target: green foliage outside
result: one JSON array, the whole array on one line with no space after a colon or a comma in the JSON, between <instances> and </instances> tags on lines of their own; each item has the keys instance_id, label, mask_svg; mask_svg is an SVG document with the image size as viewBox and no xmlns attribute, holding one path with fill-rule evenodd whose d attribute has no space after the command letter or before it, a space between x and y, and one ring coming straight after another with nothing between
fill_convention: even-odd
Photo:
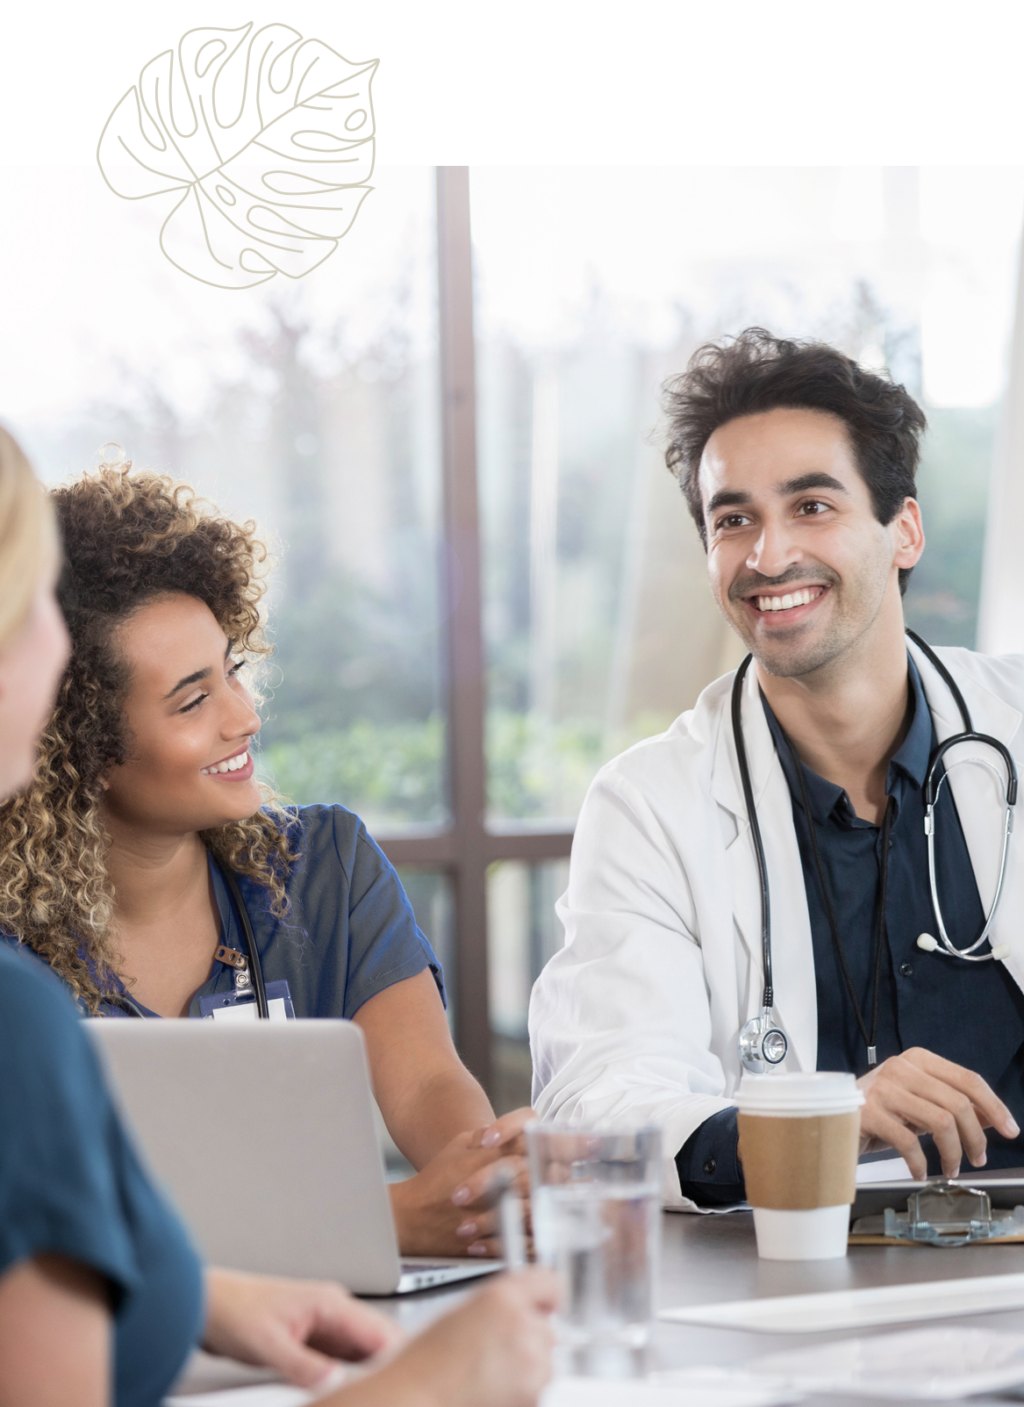
<instances>
[{"instance_id":1,"label":"green foliage outside","mask_svg":"<svg viewBox=\"0 0 1024 1407\"><path fill-rule=\"evenodd\" d=\"M377 722L363 718L344 728L313 731L286 741L271 743L260 756L262 771L292 802L339 802L358 813L371 828L443 824L446 810L443 787L445 736L443 718L436 714L421 722ZM495 709L488 716L489 812L493 819L574 819L591 779L602 763L639 739L663 730L671 720L650 714L639 717L629 730L608 737L596 723L583 719L553 723L538 716Z\"/></svg>"},{"instance_id":2,"label":"green foliage outside","mask_svg":"<svg viewBox=\"0 0 1024 1407\"><path fill-rule=\"evenodd\" d=\"M500 710L489 713L487 731L489 809L493 817L523 819L546 817L574 818L591 779L606 757L600 726L591 720L568 720L552 723L538 715Z\"/></svg>"},{"instance_id":3,"label":"green foliage outside","mask_svg":"<svg viewBox=\"0 0 1024 1407\"><path fill-rule=\"evenodd\" d=\"M294 802L342 802L378 829L444 825L447 815L441 671L440 553L431 503L413 447L426 432L415 412L421 369L398 331L365 354L342 356L327 370L305 356L308 327L302 312L273 305L264 332L242 339L245 366L236 381L216 390L208 414L193 422L176 412L150 377L125 383L125 405L93 407L79 424L32 442L54 479L62 466L88 463L94 444L118 439L140 463L187 475L204 490L272 522L284 561L273 588L270 630L277 649L270 669L261 766ZM643 714L619 732L602 726L623 552L625 467L635 450L636 412L631 388L651 367L613 331L565 355L557 551L571 624L557 661L556 718L529 711L532 630L529 496L533 382L529 355L513 348L494 378L511 387L504 419L482 416L482 435L495 443L481 456L489 710L487 719L488 811L492 820L572 821L600 765L638 739L665 729L671 719ZM918 486L929 546L912 579L906 603L909 622L935 644L974 644L996 410L930 409ZM375 510L386 570L365 581L335 542L344 513L335 491L345 484L360 516L360 480L386 485ZM859 291L848 328L825 332L854 353L867 342L883 343L896 377L916 387L915 336L886 330L886 314L868 290Z\"/></svg>"},{"instance_id":4,"label":"green foliage outside","mask_svg":"<svg viewBox=\"0 0 1024 1407\"><path fill-rule=\"evenodd\" d=\"M361 718L345 728L311 731L287 741L272 743L260 754L261 770L289 800L300 804L340 802L360 815L371 826L385 824L440 824L444 821L445 807L442 789L445 723L438 713L423 721L379 722Z\"/></svg>"},{"instance_id":5,"label":"green foliage outside","mask_svg":"<svg viewBox=\"0 0 1024 1407\"><path fill-rule=\"evenodd\" d=\"M430 704L438 694L430 632L402 636L393 629L387 602L376 602L336 575L327 577L300 607L286 601L277 616L279 674L264 735L263 770L293 802L340 802L360 814L372 830L445 824L445 720ZM906 600L907 622L933 643L974 646L989 474L996 417L995 410L932 410L923 449L919 488L927 538L926 554L914 572ZM667 728L670 718L644 714L623 731L610 735L598 720L576 716L555 721L508 706L491 709L487 717L488 811L492 821L572 821L599 766L632 743ZM500 669L492 665L491 684L501 698Z\"/></svg>"},{"instance_id":6,"label":"green foliage outside","mask_svg":"<svg viewBox=\"0 0 1024 1407\"><path fill-rule=\"evenodd\" d=\"M929 428L923 443L918 485L927 545L921 561L913 571L906 599L907 622L933 644L961 645L973 648L975 643L988 496L996 421L996 409L927 409Z\"/></svg>"},{"instance_id":7,"label":"green foliage outside","mask_svg":"<svg viewBox=\"0 0 1024 1407\"><path fill-rule=\"evenodd\" d=\"M495 820L557 818L573 823L591 780L603 763L643 738L666 730L672 718L652 713L641 714L626 728L608 733L594 720L576 718L552 722L536 714L491 710L487 724L487 747L490 816Z\"/></svg>"}]
</instances>

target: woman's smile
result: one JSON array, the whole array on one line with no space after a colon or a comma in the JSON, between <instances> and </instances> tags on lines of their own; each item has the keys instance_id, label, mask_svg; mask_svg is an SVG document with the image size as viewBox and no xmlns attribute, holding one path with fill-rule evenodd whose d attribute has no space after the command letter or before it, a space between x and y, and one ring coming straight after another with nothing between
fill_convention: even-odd
<instances>
[{"instance_id":1,"label":"woman's smile","mask_svg":"<svg viewBox=\"0 0 1024 1407\"><path fill-rule=\"evenodd\" d=\"M254 769L254 761L248 749L248 741L242 749L205 768L200 769L202 775L220 778L232 781L243 781L251 777Z\"/></svg>"},{"instance_id":2,"label":"woman's smile","mask_svg":"<svg viewBox=\"0 0 1024 1407\"><path fill-rule=\"evenodd\" d=\"M261 724L240 671L245 665L206 603L182 592L164 593L140 606L116 631L117 648L128 669L129 684L124 705L125 729L131 740L130 756L107 772L104 802L109 821L115 815L134 829L165 835L174 830L183 835L245 820L256 814L263 803L250 747Z\"/></svg>"}]
</instances>

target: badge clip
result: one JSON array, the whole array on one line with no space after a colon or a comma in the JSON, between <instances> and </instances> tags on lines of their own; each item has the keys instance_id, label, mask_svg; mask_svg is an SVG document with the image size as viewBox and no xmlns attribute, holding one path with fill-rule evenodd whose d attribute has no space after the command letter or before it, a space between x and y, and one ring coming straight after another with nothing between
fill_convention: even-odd
<instances>
[{"instance_id":1,"label":"badge clip","mask_svg":"<svg viewBox=\"0 0 1024 1407\"><path fill-rule=\"evenodd\" d=\"M248 960L245 955L233 948L222 945L215 951L215 959L233 969L235 994L248 996L254 994L248 968Z\"/></svg>"},{"instance_id":2,"label":"badge clip","mask_svg":"<svg viewBox=\"0 0 1024 1407\"><path fill-rule=\"evenodd\" d=\"M234 969L246 969L248 964L245 955L233 948L222 945L215 950L214 959Z\"/></svg>"}]
</instances>

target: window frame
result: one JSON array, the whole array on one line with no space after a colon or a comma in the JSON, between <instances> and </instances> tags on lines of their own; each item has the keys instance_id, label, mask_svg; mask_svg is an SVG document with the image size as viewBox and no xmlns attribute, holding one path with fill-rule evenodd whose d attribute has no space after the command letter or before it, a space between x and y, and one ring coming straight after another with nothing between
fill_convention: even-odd
<instances>
[{"instance_id":1,"label":"window frame","mask_svg":"<svg viewBox=\"0 0 1024 1407\"><path fill-rule=\"evenodd\" d=\"M426 833L381 835L378 842L392 864L441 870L452 884L455 981L454 1035L462 1059L487 1090L491 1088L491 1040L488 985L487 869L499 860L541 861L569 856L573 830L501 823L500 828L487 826L487 763L485 750L486 660L483 640L476 426L476 381L469 167L437 167L436 172L436 209L443 534L460 568L457 581L451 566L443 566L441 588L446 624L442 663L442 684L446 705L446 773L450 824Z\"/></svg>"}]
</instances>

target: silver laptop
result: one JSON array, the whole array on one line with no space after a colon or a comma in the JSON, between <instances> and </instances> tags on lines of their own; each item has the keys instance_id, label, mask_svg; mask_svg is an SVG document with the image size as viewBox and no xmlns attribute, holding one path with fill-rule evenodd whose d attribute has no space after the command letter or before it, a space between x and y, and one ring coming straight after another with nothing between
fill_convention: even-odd
<instances>
[{"instance_id":1,"label":"silver laptop","mask_svg":"<svg viewBox=\"0 0 1024 1407\"><path fill-rule=\"evenodd\" d=\"M191 1020L95 1019L84 1023L102 1053L118 1103L153 1172L168 1190L209 1263L252 1272L337 1280L359 1294L388 1296L494 1272L502 1263L461 1259L399 1259L381 1151L376 1136L363 1037L357 1025L341 1020L294 1020L238 1024Z\"/></svg>"}]
</instances>

